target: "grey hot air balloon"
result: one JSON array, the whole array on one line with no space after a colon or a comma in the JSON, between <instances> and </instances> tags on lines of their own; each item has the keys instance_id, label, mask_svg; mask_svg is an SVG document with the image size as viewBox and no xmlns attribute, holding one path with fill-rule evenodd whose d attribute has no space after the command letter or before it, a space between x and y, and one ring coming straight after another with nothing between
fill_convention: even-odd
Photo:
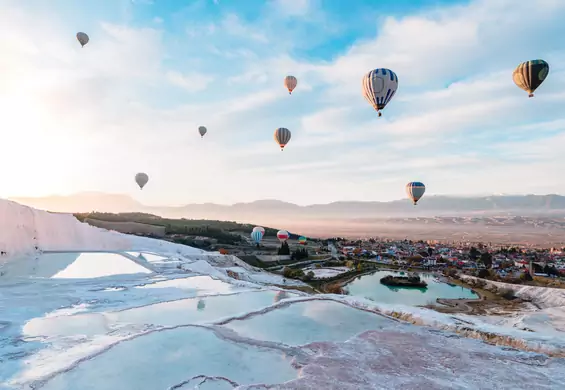
<instances>
[{"instance_id":1,"label":"grey hot air balloon","mask_svg":"<svg viewBox=\"0 0 565 390\"><path fill-rule=\"evenodd\" d=\"M424 184L420 182L411 182L406 185L406 190L408 197L412 200L414 205L417 205L418 200L424 195L426 189Z\"/></svg>"},{"instance_id":2,"label":"grey hot air balloon","mask_svg":"<svg viewBox=\"0 0 565 390\"><path fill-rule=\"evenodd\" d=\"M289 75L290 76L286 76L284 80L284 85L287 89L289 93L290 95L294 89L295 89L297 85L297 80L295 76Z\"/></svg>"},{"instance_id":3,"label":"grey hot air balloon","mask_svg":"<svg viewBox=\"0 0 565 390\"><path fill-rule=\"evenodd\" d=\"M135 180L138 185L140 188L141 190L148 182L149 178L147 174L145 173L137 173L135 176Z\"/></svg>"},{"instance_id":4,"label":"grey hot air balloon","mask_svg":"<svg viewBox=\"0 0 565 390\"><path fill-rule=\"evenodd\" d=\"M203 126L200 126L198 129L199 133L201 136L202 139L203 137L207 132L207 128Z\"/></svg>"},{"instance_id":5,"label":"grey hot air balloon","mask_svg":"<svg viewBox=\"0 0 565 390\"><path fill-rule=\"evenodd\" d=\"M86 33L82 32L78 32L76 35L77 40L78 40L82 47L84 47L89 41L89 37Z\"/></svg>"},{"instance_id":6,"label":"grey hot air balloon","mask_svg":"<svg viewBox=\"0 0 565 390\"><path fill-rule=\"evenodd\" d=\"M280 145L282 152L284 148L291 138L291 131L286 128L279 128L275 130L274 134L274 138L276 142Z\"/></svg>"}]
</instances>

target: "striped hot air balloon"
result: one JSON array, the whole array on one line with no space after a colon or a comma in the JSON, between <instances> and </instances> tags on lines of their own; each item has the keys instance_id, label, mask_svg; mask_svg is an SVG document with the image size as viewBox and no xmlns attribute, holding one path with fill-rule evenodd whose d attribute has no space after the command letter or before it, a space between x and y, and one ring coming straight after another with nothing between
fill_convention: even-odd
<instances>
[{"instance_id":1,"label":"striped hot air balloon","mask_svg":"<svg viewBox=\"0 0 565 390\"><path fill-rule=\"evenodd\" d=\"M303 236L300 236L298 240L299 244L304 245L308 244L307 243L307 238Z\"/></svg>"},{"instance_id":2,"label":"striped hot air balloon","mask_svg":"<svg viewBox=\"0 0 565 390\"><path fill-rule=\"evenodd\" d=\"M258 245L261 241L263 236L260 231L252 231L251 234L251 239Z\"/></svg>"},{"instance_id":3,"label":"striped hot air balloon","mask_svg":"<svg viewBox=\"0 0 565 390\"><path fill-rule=\"evenodd\" d=\"M549 72L549 67L548 63L540 59L532 60L521 63L513 72L513 80L516 85L528 93L530 98L534 96L534 92L543 82L546 78Z\"/></svg>"},{"instance_id":4,"label":"striped hot air balloon","mask_svg":"<svg viewBox=\"0 0 565 390\"><path fill-rule=\"evenodd\" d=\"M291 75L289 75L285 77L284 81L284 85L287 89L289 93L290 95L295 88L296 88L297 84L297 78Z\"/></svg>"},{"instance_id":5,"label":"striped hot air balloon","mask_svg":"<svg viewBox=\"0 0 565 390\"><path fill-rule=\"evenodd\" d=\"M420 182L411 182L406 185L406 190L408 197L412 200L414 205L417 205L418 200L424 195L426 189L424 184Z\"/></svg>"},{"instance_id":6,"label":"striped hot air balloon","mask_svg":"<svg viewBox=\"0 0 565 390\"><path fill-rule=\"evenodd\" d=\"M362 91L365 98L374 108L378 113L379 118L382 114L381 112L394 96L398 87L398 77L391 69L379 68L369 71L364 77L362 81Z\"/></svg>"},{"instance_id":7,"label":"striped hot air balloon","mask_svg":"<svg viewBox=\"0 0 565 390\"><path fill-rule=\"evenodd\" d=\"M262 237L263 237L265 233L265 229L263 227L257 226L253 228L253 232L258 231L261 233Z\"/></svg>"},{"instance_id":8,"label":"striped hot air balloon","mask_svg":"<svg viewBox=\"0 0 565 390\"><path fill-rule=\"evenodd\" d=\"M275 130L274 134L274 138L276 142L280 145L282 152L284 148L291 138L291 131L286 128L279 128Z\"/></svg>"},{"instance_id":9,"label":"striped hot air balloon","mask_svg":"<svg viewBox=\"0 0 565 390\"><path fill-rule=\"evenodd\" d=\"M281 230L277 232L277 238L278 238L280 242L285 242L288 240L289 236L289 232L285 230Z\"/></svg>"}]
</instances>

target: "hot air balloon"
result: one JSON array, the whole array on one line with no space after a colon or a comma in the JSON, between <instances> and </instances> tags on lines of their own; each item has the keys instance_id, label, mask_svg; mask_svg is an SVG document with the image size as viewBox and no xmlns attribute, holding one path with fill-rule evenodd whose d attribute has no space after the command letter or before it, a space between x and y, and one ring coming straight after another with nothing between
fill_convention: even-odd
<instances>
[{"instance_id":1,"label":"hot air balloon","mask_svg":"<svg viewBox=\"0 0 565 390\"><path fill-rule=\"evenodd\" d=\"M251 238L258 246L262 238L262 235L260 231L253 231L251 234Z\"/></svg>"},{"instance_id":2,"label":"hot air balloon","mask_svg":"<svg viewBox=\"0 0 565 390\"><path fill-rule=\"evenodd\" d=\"M532 60L521 63L513 72L513 80L516 85L528 93L530 98L534 96L534 92L543 82L546 78L549 72L549 67L548 63L540 59Z\"/></svg>"},{"instance_id":3,"label":"hot air balloon","mask_svg":"<svg viewBox=\"0 0 565 390\"><path fill-rule=\"evenodd\" d=\"M284 80L284 86L288 89L289 93L290 95L294 89L295 89L297 85L297 81L296 77L289 75L290 76L286 76Z\"/></svg>"},{"instance_id":4,"label":"hot air balloon","mask_svg":"<svg viewBox=\"0 0 565 390\"><path fill-rule=\"evenodd\" d=\"M398 77L393 71L383 68L380 68L369 71L364 77L362 81L362 91L365 98L374 108L378 113L379 118L382 115L381 110L383 110L393 97L398 87Z\"/></svg>"},{"instance_id":5,"label":"hot air balloon","mask_svg":"<svg viewBox=\"0 0 565 390\"><path fill-rule=\"evenodd\" d=\"M253 232L258 231L260 232L262 237L263 237L265 233L265 229L262 227L258 226L253 229Z\"/></svg>"},{"instance_id":6,"label":"hot air balloon","mask_svg":"<svg viewBox=\"0 0 565 390\"><path fill-rule=\"evenodd\" d=\"M207 128L203 126L200 126L198 129L198 131L201 136L202 139L203 137L207 132Z\"/></svg>"},{"instance_id":7,"label":"hot air balloon","mask_svg":"<svg viewBox=\"0 0 565 390\"><path fill-rule=\"evenodd\" d=\"M304 245L308 244L307 243L307 241L306 237L302 236L300 236L298 240L299 244Z\"/></svg>"},{"instance_id":8,"label":"hot air balloon","mask_svg":"<svg viewBox=\"0 0 565 390\"><path fill-rule=\"evenodd\" d=\"M280 145L282 152L284 148L291 138L291 131L286 128L279 128L275 130L274 134L274 138L276 142Z\"/></svg>"},{"instance_id":9,"label":"hot air balloon","mask_svg":"<svg viewBox=\"0 0 565 390\"><path fill-rule=\"evenodd\" d=\"M280 242L285 242L287 241L289 237L289 233L288 232L284 230L281 230L277 232L277 238L278 238Z\"/></svg>"},{"instance_id":10,"label":"hot air balloon","mask_svg":"<svg viewBox=\"0 0 565 390\"><path fill-rule=\"evenodd\" d=\"M77 40L78 40L81 45L81 47L84 47L89 41L89 37L86 33L82 32L78 32L76 35Z\"/></svg>"},{"instance_id":11,"label":"hot air balloon","mask_svg":"<svg viewBox=\"0 0 565 390\"><path fill-rule=\"evenodd\" d=\"M145 173L137 173L135 176L135 180L138 185L142 190L145 185L146 185L149 179L148 175Z\"/></svg>"},{"instance_id":12,"label":"hot air balloon","mask_svg":"<svg viewBox=\"0 0 565 390\"><path fill-rule=\"evenodd\" d=\"M408 197L412 200L414 205L416 205L419 199L424 195L425 191L425 186L423 183L419 182L411 182L406 185L406 190Z\"/></svg>"}]
</instances>

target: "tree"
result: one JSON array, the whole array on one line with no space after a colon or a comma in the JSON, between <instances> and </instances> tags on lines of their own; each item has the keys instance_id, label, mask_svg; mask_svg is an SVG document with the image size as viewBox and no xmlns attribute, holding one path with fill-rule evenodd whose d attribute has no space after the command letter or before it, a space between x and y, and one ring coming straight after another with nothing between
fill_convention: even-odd
<instances>
[{"instance_id":1,"label":"tree","mask_svg":"<svg viewBox=\"0 0 565 390\"><path fill-rule=\"evenodd\" d=\"M473 260L477 260L481 254L480 253L475 247L471 247L469 253L469 257Z\"/></svg>"},{"instance_id":2,"label":"tree","mask_svg":"<svg viewBox=\"0 0 565 390\"><path fill-rule=\"evenodd\" d=\"M490 275L489 271L485 269L480 269L478 273L478 277L481 278L485 279L489 277Z\"/></svg>"},{"instance_id":3,"label":"tree","mask_svg":"<svg viewBox=\"0 0 565 390\"><path fill-rule=\"evenodd\" d=\"M306 282L310 281L314 279L315 275L313 271L310 271L304 275L302 279L302 280Z\"/></svg>"},{"instance_id":4,"label":"tree","mask_svg":"<svg viewBox=\"0 0 565 390\"><path fill-rule=\"evenodd\" d=\"M430 256L432 256L434 251L433 248L429 247L427 249L428 256L432 257Z\"/></svg>"},{"instance_id":5,"label":"tree","mask_svg":"<svg viewBox=\"0 0 565 390\"><path fill-rule=\"evenodd\" d=\"M291 254L290 249L287 242L283 242L281 245L281 246L278 251L278 255L289 255Z\"/></svg>"},{"instance_id":6,"label":"tree","mask_svg":"<svg viewBox=\"0 0 565 390\"><path fill-rule=\"evenodd\" d=\"M487 269L492 267L492 256L489 252L485 252L480 255L480 261L484 264Z\"/></svg>"}]
</instances>

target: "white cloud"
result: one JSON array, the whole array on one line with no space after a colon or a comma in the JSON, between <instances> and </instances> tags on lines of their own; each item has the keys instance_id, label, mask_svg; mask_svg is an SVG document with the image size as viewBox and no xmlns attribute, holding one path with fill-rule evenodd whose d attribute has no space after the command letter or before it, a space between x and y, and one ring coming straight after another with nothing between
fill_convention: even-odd
<instances>
[{"instance_id":1,"label":"white cloud","mask_svg":"<svg viewBox=\"0 0 565 390\"><path fill-rule=\"evenodd\" d=\"M302 16L306 15L310 12L313 12L312 5L312 0L273 0L272 5L274 6L275 12L282 13L283 15L296 16Z\"/></svg>"},{"instance_id":2,"label":"white cloud","mask_svg":"<svg viewBox=\"0 0 565 390\"><path fill-rule=\"evenodd\" d=\"M291 10L278 16L270 7L259 21L251 22L235 14L191 24L190 30L177 41L158 22L142 29L102 21L88 29L92 41L82 50L66 26L50 21L49 17L8 7L0 16L0 52L0 105L6 113L0 116L0 127L9 130L0 159L0 166L10 166L18 160L18 170L4 172L0 195L17 195L70 192L91 189L112 192L129 192L149 203L223 202L271 198L307 203L352 199L376 200L402 197L405 182L414 179L425 181L431 193L510 192L565 192L565 184L560 178L565 167L560 156L564 144L565 118L562 111L565 83L565 67L560 66L562 43L549 38L565 28L560 21L565 14L564 2L543 0L536 4L491 0L400 18L384 18L375 39L357 43L331 61L307 61L295 54L291 32L281 28L279 17L319 18L309 2L277 3ZM399 92L380 119L361 96L360 78L368 69L382 66L396 70L400 79ZM550 60L551 73L533 100L512 84L511 71L518 61L541 56ZM138 170L149 171L154 188L139 194L130 178ZM292 131L292 140L282 153L272 139L274 129L283 125ZM291 97L285 92L281 81L286 74L296 74L300 84ZM200 125L207 125L209 132L202 141L195 130ZM36 30L43 31L39 41Z\"/></svg>"},{"instance_id":3,"label":"white cloud","mask_svg":"<svg viewBox=\"0 0 565 390\"><path fill-rule=\"evenodd\" d=\"M252 40L267 44L269 42L268 38L262 33L247 25L241 22L240 18L234 14L229 14L223 19L221 23L221 27L225 33L235 36L241 37Z\"/></svg>"},{"instance_id":4,"label":"white cloud","mask_svg":"<svg viewBox=\"0 0 565 390\"><path fill-rule=\"evenodd\" d=\"M210 83L215 79L211 76L193 73L191 74L183 74L179 72L173 71L169 71L165 74L170 83L177 86L185 89L192 92L197 92L205 90Z\"/></svg>"}]
</instances>

